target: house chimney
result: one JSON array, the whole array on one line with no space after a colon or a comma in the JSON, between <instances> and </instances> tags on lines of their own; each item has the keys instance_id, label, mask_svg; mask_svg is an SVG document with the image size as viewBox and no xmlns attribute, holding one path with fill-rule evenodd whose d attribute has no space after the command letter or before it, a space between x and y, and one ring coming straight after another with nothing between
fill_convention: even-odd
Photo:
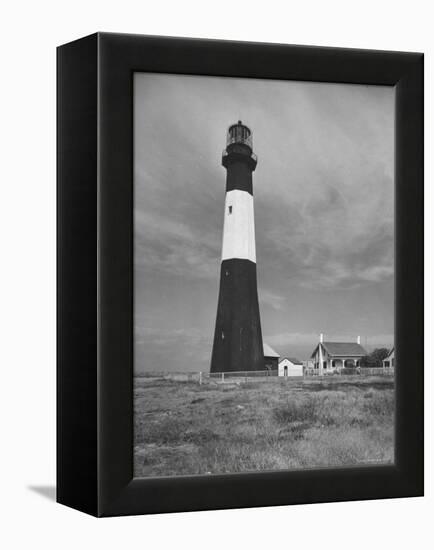
<instances>
[{"instance_id":1,"label":"house chimney","mask_svg":"<svg viewBox=\"0 0 434 550\"><path fill-rule=\"evenodd\" d=\"M324 336L322 332L320 335L320 343L323 343L324 339Z\"/></svg>"},{"instance_id":2,"label":"house chimney","mask_svg":"<svg viewBox=\"0 0 434 550\"><path fill-rule=\"evenodd\" d=\"M361 337L359 334L357 337L357 344L359 344L360 346L361 342Z\"/></svg>"}]
</instances>

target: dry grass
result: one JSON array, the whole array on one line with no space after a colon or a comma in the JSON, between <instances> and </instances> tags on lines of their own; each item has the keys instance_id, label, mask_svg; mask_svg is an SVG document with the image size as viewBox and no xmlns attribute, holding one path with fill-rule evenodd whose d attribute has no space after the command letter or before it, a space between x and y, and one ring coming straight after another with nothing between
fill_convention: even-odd
<instances>
[{"instance_id":1,"label":"dry grass","mask_svg":"<svg viewBox=\"0 0 434 550\"><path fill-rule=\"evenodd\" d=\"M393 462L394 432L394 394L393 379L381 377L320 380L277 380L250 382L246 384L220 384L212 383L200 386L193 382L178 382L141 377L135 379L135 476L181 475L230 473L263 470L309 468Z\"/></svg>"}]
</instances>

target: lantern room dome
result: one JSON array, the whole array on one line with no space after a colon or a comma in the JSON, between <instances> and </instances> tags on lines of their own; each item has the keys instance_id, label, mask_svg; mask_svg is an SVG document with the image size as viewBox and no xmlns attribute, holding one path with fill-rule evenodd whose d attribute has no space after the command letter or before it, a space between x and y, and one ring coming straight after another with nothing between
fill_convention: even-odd
<instances>
[{"instance_id":1,"label":"lantern room dome","mask_svg":"<svg viewBox=\"0 0 434 550\"><path fill-rule=\"evenodd\" d=\"M239 120L236 124L231 125L228 130L227 137L227 146L234 144L243 144L248 146L251 150L253 149L252 142L252 133L250 129Z\"/></svg>"}]
</instances>

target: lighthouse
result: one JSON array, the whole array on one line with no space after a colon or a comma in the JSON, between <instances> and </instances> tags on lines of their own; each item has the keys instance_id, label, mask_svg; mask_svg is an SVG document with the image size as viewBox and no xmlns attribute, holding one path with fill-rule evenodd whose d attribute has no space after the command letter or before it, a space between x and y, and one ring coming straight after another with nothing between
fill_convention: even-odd
<instances>
[{"instance_id":1,"label":"lighthouse","mask_svg":"<svg viewBox=\"0 0 434 550\"><path fill-rule=\"evenodd\" d=\"M222 158L222 163L226 170L226 189L219 293L210 372L251 371L264 370L264 356L258 299L254 214L253 181L252 175L257 165L257 158L253 151L251 130L239 121L229 127L226 146Z\"/></svg>"}]
</instances>

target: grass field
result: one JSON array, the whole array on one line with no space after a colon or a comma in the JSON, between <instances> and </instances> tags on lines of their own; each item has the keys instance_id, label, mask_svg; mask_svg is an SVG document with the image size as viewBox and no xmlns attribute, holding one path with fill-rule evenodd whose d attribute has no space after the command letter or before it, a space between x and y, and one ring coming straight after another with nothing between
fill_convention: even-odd
<instances>
[{"instance_id":1,"label":"grass field","mask_svg":"<svg viewBox=\"0 0 434 550\"><path fill-rule=\"evenodd\" d=\"M136 377L134 383L135 413L134 458L136 477L171 475L214 474L267 470L324 467L393 462L394 452L394 382L392 377L376 377L362 378L354 376L328 379L276 379L243 383L209 383L200 385L196 382L182 382L149 377Z\"/></svg>"}]
</instances>

